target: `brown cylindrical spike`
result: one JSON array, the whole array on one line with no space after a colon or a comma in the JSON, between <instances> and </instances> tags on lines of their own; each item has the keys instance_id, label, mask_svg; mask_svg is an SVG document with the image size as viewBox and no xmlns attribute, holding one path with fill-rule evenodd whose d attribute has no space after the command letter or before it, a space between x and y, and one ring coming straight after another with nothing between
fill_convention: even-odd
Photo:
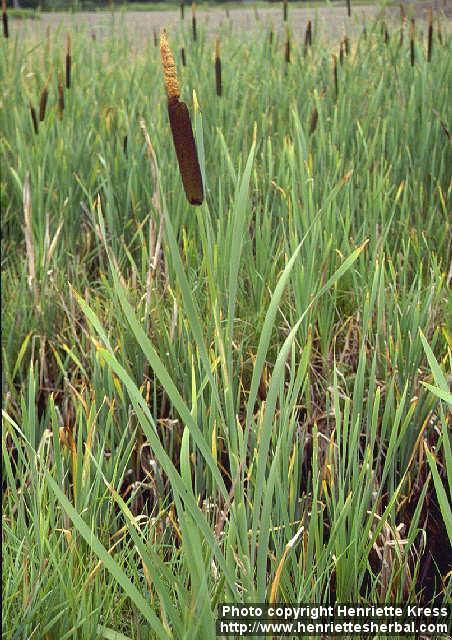
<instances>
[{"instance_id":1,"label":"brown cylindrical spike","mask_svg":"<svg viewBox=\"0 0 452 640\"><path fill-rule=\"evenodd\" d=\"M412 18L410 24L410 58L411 66L414 66L415 62L415 20L416 19Z\"/></svg>"},{"instance_id":2,"label":"brown cylindrical spike","mask_svg":"<svg viewBox=\"0 0 452 640\"><path fill-rule=\"evenodd\" d=\"M337 62L337 58L335 54L332 55L333 63L333 73L335 92L335 96L337 100L338 94L338 83Z\"/></svg>"},{"instance_id":3,"label":"brown cylindrical spike","mask_svg":"<svg viewBox=\"0 0 452 640\"><path fill-rule=\"evenodd\" d=\"M58 110L60 119L62 119L65 106L64 96L63 83L61 73L59 73L58 76Z\"/></svg>"},{"instance_id":4,"label":"brown cylindrical spike","mask_svg":"<svg viewBox=\"0 0 452 640\"><path fill-rule=\"evenodd\" d=\"M289 34L288 32L286 36L285 49L285 59L286 63L290 63L291 59L290 54L290 39Z\"/></svg>"},{"instance_id":5,"label":"brown cylindrical spike","mask_svg":"<svg viewBox=\"0 0 452 640\"><path fill-rule=\"evenodd\" d=\"M188 201L193 205L201 205L204 197L202 179L192 127L187 105L179 100L180 91L174 59L168 43L166 32L162 30L160 38L160 47L166 93L168 100L168 112L174 145L184 188Z\"/></svg>"},{"instance_id":6,"label":"brown cylindrical spike","mask_svg":"<svg viewBox=\"0 0 452 640\"><path fill-rule=\"evenodd\" d=\"M215 68L216 88L216 92L217 96L222 96L222 84L221 67L220 46L220 42L217 37L215 45Z\"/></svg>"},{"instance_id":7,"label":"brown cylindrical spike","mask_svg":"<svg viewBox=\"0 0 452 640\"><path fill-rule=\"evenodd\" d=\"M339 61L341 65L343 64L344 56L344 45L342 40L340 43L339 57Z\"/></svg>"},{"instance_id":8,"label":"brown cylindrical spike","mask_svg":"<svg viewBox=\"0 0 452 640\"><path fill-rule=\"evenodd\" d=\"M314 132L317 126L318 120L318 111L316 107L315 106L311 114L310 125L310 134L312 135Z\"/></svg>"},{"instance_id":9,"label":"brown cylindrical spike","mask_svg":"<svg viewBox=\"0 0 452 640\"><path fill-rule=\"evenodd\" d=\"M345 34L344 39L344 44L345 54L348 56L350 52L350 46L349 39Z\"/></svg>"},{"instance_id":10,"label":"brown cylindrical spike","mask_svg":"<svg viewBox=\"0 0 452 640\"><path fill-rule=\"evenodd\" d=\"M50 80L50 74L48 78L49 79L47 79L41 94L40 99L39 118L41 122L44 121L45 115L48 96L48 87Z\"/></svg>"},{"instance_id":11,"label":"brown cylindrical spike","mask_svg":"<svg viewBox=\"0 0 452 640\"><path fill-rule=\"evenodd\" d=\"M197 41L197 31L196 10L196 4L194 1L192 4L192 31L193 41Z\"/></svg>"},{"instance_id":12,"label":"brown cylindrical spike","mask_svg":"<svg viewBox=\"0 0 452 640\"><path fill-rule=\"evenodd\" d=\"M68 90L71 86L71 38L69 34L67 36L66 60L66 65L65 69L66 73L66 87Z\"/></svg>"},{"instance_id":13,"label":"brown cylindrical spike","mask_svg":"<svg viewBox=\"0 0 452 640\"><path fill-rule=\"evenodd\" d=\"M429 9L428 20L428 40L427 59L429 63L431 60L432 51L433 37L433 17L432 8Z\"/></svg>"},{"instance_id":14,"label":"brown cylindrical spike","mask_svg":"<svg viewBox=\"0 0 452 640\"><path fill-rule=\"evenodd\" d=\"M180 4L180 19L183 20L184 20L185 14L184 7L185 9L184 0L182 0Z\"/></svg>"},{"instance_id":15,"label":"brown cylindrical spike","mask_svg":"<svg viewBox=\"0 0 452 640\"><path fill-rule=\"evenodd\" d=\"M288 17L288 0L283 0L283 18L284 22L286 22Z\"/></svg>"},{"instance_id":16,"label":"brown cylindrical spike","mask_svg":"<svg viewBox=\"0 0 452 640\"><path fill-rule=\"evenodd\" d=\"M184 66L186 66L186 56L184 47L183 46L180 50L181 59L183 67Z\"/></svg>"},{"instance_id":17,"label":"brown cylindrical spike","mask_svg":"<svg viewBox=\"0 0 452 640\"><path fill-rule=\"evenodd\" d=\"M38 121L36 111L31 103L31 101L29 105L30 109L30 112L32 120L34 131L37 136L38 133Z\"/></svg>"},{"instance_id":18,"label":"brown cylindrical spike","mask_svg":"<svg viewBox=\"0 0 452 640\"><path fill-rule=\"evenodd\" d=\"M9 38L9 34L8 17L7 13L6 0L2 0L2 12L3 30L3 34L5 38Z\"/></svg>"},{"instance_id":19,"label":"brown cylindrical spike","mask_svg":"<svg viewBox=\"0 0 452 640\"><path fill-rule=\"evenodd\" d=\"M349 18L351 15L351 0L347 0L347 14Z\"/></svg>"}]
</instances>

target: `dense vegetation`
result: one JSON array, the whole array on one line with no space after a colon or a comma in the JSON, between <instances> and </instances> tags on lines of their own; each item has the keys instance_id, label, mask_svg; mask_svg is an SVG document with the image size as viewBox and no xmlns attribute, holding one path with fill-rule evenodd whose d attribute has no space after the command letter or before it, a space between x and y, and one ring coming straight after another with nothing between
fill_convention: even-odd
<instances>
[{"instance_id":1,"label":"dense vegetation","mask_svg":"<svg viewBox=\"0 0 452 640\"><path fill-rule=\"evenodd\" d=\"M237 31L226 19L221 29L222 96L216 96L212 40L200 26L194 43L190 23L168 35L177 59L183 99L190 107L206 197L200 208L186 202L172 144L158 48L152 42L138 43L117 16L115 28L94 41L89 31L71 30L71 82L65 79L66 33L57 30L38 40L31 27L2 39L0 64L2 84L1 153L3 364L3 638L213 638L217 602L446 601L452 592L445 551L450 548L452 465L450 432L451 304L451 247L450 40L443 20L440 42L436 20L430 63L417 27L410 60L409 28L375 22L337 49L314 25L312 45L305 47L302 33L272 32L261 17L255 31ZM331 52L337 53L335 85Z\"/></svg>"}]
</instances>

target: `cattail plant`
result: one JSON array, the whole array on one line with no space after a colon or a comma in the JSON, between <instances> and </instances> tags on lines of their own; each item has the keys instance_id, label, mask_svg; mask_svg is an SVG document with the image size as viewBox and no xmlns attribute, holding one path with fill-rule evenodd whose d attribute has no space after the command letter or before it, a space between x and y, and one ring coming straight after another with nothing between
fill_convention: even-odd
<instances>
[{"instance_id":1,"label":"cattail plant","mask_svg":"<svg viewBox=\"0 0 452 640\"><path fill-rule=\"evenodd\" d=\"M185 16L185 7L184 0L182 0L180 3L180 19L183 20L184 20Z\"/></svg>"},{"instance_id":2,"label":"cattail plant","mask_svg":"<svg viewBox=\"0 0 452 640\"><path fill-rule=\"evenodd\" d=\"M339 55L339 61L341 65L343 65L344 57L344 45L343 41L340 42Z\"/></svg>"},{"instance_id":3,"label":"cattail plant","mask_svg":"<svg viewBox=\"0 0 452 640\"><path fill-rule=\"evenodd\" d=\"M288 28L286 32L285 51L285 59L286 63L290 63L291 58L290 53L290 37Z\"/></svg>"},{"instance_id":4,"label":"cattail plant","mask_svg":"<svg viewBox=\"0 0 452 640\"><path fill-rule=\"evenodd\" d=\"M288 17L288 0L283 0L283 18L284 22L286 22Z\"/></svg>"},{"instance_id":5,"label":"cattail plant","mask_svg":"<svg viewBox=\"0 0 452 640\"><path fill-rule=\"evenodd\" d=\"M271 26L270 25L269 36L269 41L270 47L272 46L273 42L274 35L273 31L273 27Z\"/></svg>"},{"instance_id":6,"label":"cattail plant","mask_svg":"<svg viewBox=\"0 0 452 640\"><path fill-rule=\"evenodd\" d=\"M415 20L413 17L410 22L410 56L411 66L414 66L415 60Z\"/></svg>"},{"instance_id":7,"label":"cattail plant","mask_svg":"<svg viewBox=\"0 0 452 640\"><path fill-rule=\"evenodd\" d=\"M309 20L306 27L304 45L304 56L306 56L308 51L308 47L312 45L312 24L310 20Z\"/></svg>"},{"instance_id":8,"label":"cattail plant","mask_svg":"<svg viewBox=\"0 0 452 640\"><path fill-rule=\"evenodd\" d=\"M217 96L222 96L222 86L221 67L220 46L220 42L218 37L215 44L215 68L216 88L216 92Z\"/></svg>"},{"instance_id":9,"label":"cattail plant","mask_svg":"<svg viewBox=\"0 0 452 640\"><path fill-rule=\"evenodd\" d=\"M314 132L317 126L318 120L318 112L317 107L314 107L311 113L310 123L310 127L309 132L311 136Z\"/></svg>"},{"instance_id":10,"label":"cattail plant","mask_svg":"<svg viewBox=\"0 0 452 640\"><path fill-rule=\"evenodd\" d=\"M154 27L153 32L153 36L154 46L157 47L158 45L158 38L156 29Z\"/></svg>"},{"instance_id":11,"label":"cattail plant","mask_svg":"<svg viewBox=\"0 0 452 640\"><path fill-rule=\"evenodd\" d=\"M385 45L388 45L389 43L389 32L387 26L385 22L383 22L382 27L383 37Z\"/></svg>"},{"instance_id":12,"label":"cattail plant","mask_svg":"<svg viewBox=\"0 0 452 640\"><path fill-rule=\"evenodd\" d=\"M30 101L29 105L33 126L35 134L37 135L39 130L38 125L38 120L37 116L36 111L31 102Z\"/></svg>"},{"instance_id":13,"label":"cattail plant","mask_svg":"<svg viewBox=\"0 0 452 640\"><path fill-rule=\"evenodd\" d=\"M334 54L332 54L333 64L333 73L335 92L335 96L337 100L338 94L338 83L337 62L337 56Z\"/></svg>"},{"instance_id":14,"label":"cattail plant","mask_svg":"<svg viewBox=\"0 0 452 640\"><path fill-rule=\"evenodd\" d=\"M2 0L2 12L3 30L3 34L5 38L8 38L9 36L8 17L7 13L6 0Z\"/></svg>"},{"instance_id":15,"label":"cattail plant","mask_svg":"<svg viewBox=\"0 0 452 640\"><path fill-rule=\"evenodd\" d=\"M186 58L185 49L183 46L180 50L180 52L182 64L185 68L186 64Z\"/></svg>"},{"instance_id":16,"label":"cattail plant","mask_svg":"<svg viewBox=\"0 0 452 640\"><path fill-rule=\"evenodd\" d=\"M429 9L428 18L428 40L427 57L427 61L430 62L431 60L432 51L433 37L433 17L432 8Z\"/></svg>"},{"instance_id":17,"label":"cattail plant","mask_svg":"<svg viewBox=\"0 0 452 640\"><path fill-rule=\"evenodd\" d=\"M66 53L65 76L66 84L66 88L70 90L71 84L71 66L72 62L71 53L71 39L70 34L67 34Z\"/></svg>"},{"instance_id":18,"label":"cattail plant","mask_svg":"<svg viewBox=\"0 0 452 640\"><path fill-rule=\"evenodd\" d=\"M345 53L348 56L350 52L350 46L349 39L347 35L345 35L343 40Z\"/></svg>"},{"instance_id":19,"label":"cattail plant","mask_svg":"<svg viewBox=\"0 0 452 640\"><path fill-rule=\"evenodd\" d=\"M126 134L123 138L123 152L126 157L127 157L128 153L128 135Z\"/></svg>"},{"instance_id":20,"label":"cattail plant","mask_svg":"<svg viewBox=\"0 0 452 640\"><path fill-rule=\"evenodd\" d=\"M184 188L189 203L193 205L201 205L203 200L203 188L202 179L194 137L188 109L185 103L180 101L180 91L174 59L167 38L166 32L162 30L160 38L160 48L164 77L165 87L167 95L169 120L175 149Z\"/></svg>"},{"instance_id":21,"label":"cattail plant","mask_svg":"<svg viewBox=\"0 0 452 640\"><path fill-rule=\"evenodd\" d=\"M50 73L46 81L40 97L39 118L40 122L44 121L48 96L48 88L50 80L51 75Z\"/></svg>"},{"instance_id":22,"label":"cattail plant","mask_svg":"<svg viewBox=\"0 0 452 640\"><path fill-rule=\"evenodd\" d=\"M348 17L351 17L351 0L346 0L347 8L347 13Z\"/></svg>"},{"instance_id":23,"label":"cattail plant","mask_svg":"<svg viewBox=\"0 0 452 640\"><path fill-rule=\"evenodd\" d=\"M60 71L58 74L58 108L59 118L62 119L65 106L64 95L63 84L62 75Z\"/></svg>"},{"instance_id":24,"label":"cattail plant","mask_svg":"<svg viewBox=\"0 0 452 640\"><path fill-rule=\"evenodd\" d=\"M197 41L197 31L196 10L196 4L194 1L192 4L192 31L193 41Z\"/></svg>"}]
</instances>

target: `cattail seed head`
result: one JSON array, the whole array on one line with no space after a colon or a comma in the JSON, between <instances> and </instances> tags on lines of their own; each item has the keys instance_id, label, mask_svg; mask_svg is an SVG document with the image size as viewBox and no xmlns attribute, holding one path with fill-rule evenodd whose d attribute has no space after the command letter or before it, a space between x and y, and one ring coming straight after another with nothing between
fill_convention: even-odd
<instances>
[{"instance_id":1,"label":"cattail seed head","mask_svg":"<svg viewBox=\"0 0 452 640\"><path fill-rule=\"evenodd\" d=\"M351 0L347 0L347 13L348 17L351 17Z\"/></svg>"},{"instance_id":2,"label":"cattail seed head","mask_svg":"<svg viewBox=\"0 0 452 640\"><path fill-rule=\"evenodd\" d=\"M410 22L410 58L411 66L414 66L415 60L415 20L413 17Z\"/></svg>"},{"instance_id":3,"label":"cattail seed head","mask_svg":"<svg viewBox=\"0 0 452 640\"><path fill-rule=\"evenodd\" d=\"M180 50L181 59L183 67L184 66L186 66L186 58L185 49L183 46Z\"/></svg>"},{"instance_id":4,"label":"cattail seed head","mask_svg":"<svg viewBox=\"0 0 452 640\"><path fill-rule=\"evenodd\" d=\"M126 157L127 157L128 153L128 135L125 135L123 138L123 152Z\"/></svg>"},{"instance_id":5,"label":"cattail seed head","mask_svg":"<svg viewBox=\"0 0 452 640\"><path fill-rule=\"evenodd\" d=\"M58 110L60 119L62 119L65 106L64 95L62 76L61 73L58 73Z\"/></svg>"},{"instance_id":6,"label":"cattail seed head","mask_svg":"<svg viewBox=\"0 0 452 640\"><path fill-rule=\"evenodd\" d=\"M332 55L333 65L333 74L335 90L335 96L337 100L338 94L338 83L337 62L337 58L335 54Z\"/></svg>"},{"instance_id":7,"label":"cattail seed head","mask_svg":"<svg viewBox=\"0 0 452 640\"><path fill-rule=\"evenodd\" d=\"M194 1L192 4L192 31L193 41L197 41L197 30L196 9L196 4Z\"/></svg>"},{"instance_id":8,"label":"cattail seed head","mask_svg":"<svg viewBox=\"0 0 452 640\"><path fill-rule=\"evenodd\" d=\"M38 125L38 121L36 111L33 106L31 102L29 104L32 121L35 134L37 135L39 130Z\"/></svg>"},{"instance_id":9,"label":"cattail seed head","mask_svg":"<svg viewBox=\"0 0 452 640\"><path fill-rule=\"evenodd\" d=\"M339 57L339 61L341 65L343 64L344 56L344 46L343 41L340 42Z\"/></svg>"},{"instance_id":10,"label":"cattail seed head","mask_svg":"<svg viewBox=\"0 0 452 640\"><path fill-rule=\"evenodd\" d=\"M5 38L9 38L9 34L8 17L7 13L6 0L2 0L2 14L3 30L3 34Z\"/></svg>"},{"instance_id":11,"label":"cattail seed head","mask_svg":"<svg viewBox=\"0 0 452 640\"><path fill-rule=\"evenodd\" d=\"M184 20L185 14L184 8L185 10L184 0L182 0L180 3L180 19L183 20Z\"/></svg>"},{"instance_id":12,"label":"cattail seed head","mask_svg":"<svg viewBox=\"0 0 452 640\"><path fill-rule=\"evenodd\" d=\"M153 38L154 46L157 47L158 45L158 35L156 30L154 27L153 32Z\"/></svg>"},{"instance_id":13,"label":"cattail seed head","mask_svg":"<svg viewBox=\"0 0 452 640\"><path fill-rule=\"evenodd\" d=\"M68 90L71 86L71 39L70 34L67 35L66 54L66 65L65 69L66 77L66 87Z\"/></svg>"},{"instance_id":14,"label":"cattail seed head","mask_svg":"<svg viewBox=\"0 0 452 640\"><path fill-rule=\"evenodd\" d=\"M283 18L284 22L286 22L288 17L288 0L283 0Z\"/></svg>"},{"instance_id":15,"label":"cattail seed head","mask_svg":"<svg viewBox=\"0 0 452 640\"><path fill-rule=\"evenodd\" d=\"M168 100L168 115L175 149L184 188L188 201L193 205L201 205L204 197L202 179L193 132L188 109L185 103L179 101L180 91L174 59L168 43L166 32L162 30L160 38L160 47L165 86Z\"/></svg>"},{"instance_id":16,"label":"cattail seed head","mask_svg":"<svg viewBox=\"0 0 452 640\"><path fill-rule=\"evenodd\" d=\"M285 50L285 59L286 63L290 63L291 59L290 52L290 39L288 31L286 35Z\"/></svg>"},{"instance_id":17,"label":"cattail seed head","mask_svg":"<svg viewBox=\"0 0 452 640\"><path fill-rule=\"evenodd\" d=\"M318 120L318 111L316 107L315 106L311 113L310 124L310 130L309 132L311 136L314 132L317 126Z\"/></svg>"},{"instance_id":18,"label":"cattail seed head","mask_svg":"<svg viewBox=\"0 0 452 640\"><path fill-rule=\"evenodd\" d=\"M433 37L433 17L432 8L429 9L428 18L428 40L427 59L429 63L431 60L432 51Z\"/></svg>"},{"instance_id":19,"label":"cattail seed head","mask_svg":"<svg viewBox=\"0 0 452 640\"><path fill-rule=\"evenodd\" d=\"M220 46L220 42L218 37L215 43L215 68L216 88L216 92L217 96L222 96L222 84L221 67Z\"/></svg>"},{"instance_id":20,"label":"cattail seed head","mask_svg":"<svg viewBox=\"0 0 452 640\"><path fill-rule=\"evenodd\" d=\"M350 52L350 46L349 39L345 34L344 39L344 46L345 54L348 56Z\"/></svg>"},{"instance_id":21,"label":"cattail seed head","mask_svg":"<svg viewBox=\"0 0 452 640\"><path fill-rule=\"evenodd\" d=\"M51 74L49 74L43 89L40 97L40 101L39 118L41 122L44 121L45 115L48 96L48 87L50 80Z\"/></svg>"}]
</instances>

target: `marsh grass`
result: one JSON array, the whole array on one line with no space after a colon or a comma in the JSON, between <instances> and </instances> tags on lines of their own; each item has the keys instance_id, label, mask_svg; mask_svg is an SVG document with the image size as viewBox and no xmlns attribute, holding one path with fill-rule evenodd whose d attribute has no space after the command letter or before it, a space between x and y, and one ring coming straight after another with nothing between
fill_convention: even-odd
<instances>
[{"instance_id":1,"label":"marsh grass","mask_svg":"<svg viewBox=\"0 0 452 640\"><path fill-rule=\"evenodd\" d=\"M343 602L448 602L452 589L443 550L450 544L452 464L450 432L451 309L450 296L450 94L447 76L451 51L446 21L428 64L426 48L418 46L413 67L406 48L397 46L399 27L388 22L391 40L384 45L380 21L368 24L367 39L355 37L350 56L332 72L331 45L317 30L308 57L303 58L303 36L291 40L291 65L285 65L282 49L261 27L246 38L228 22L219 31L225 93L220 101L213 91L212 46L201 23L193 44L190 22L171 33L172 43L187 50L187 66L179 68L179 94L190 112L204 194L202 206L190 207L177 169L158 53L151 40L142 53L131 54L133 40L124 29L92 42L90 31L71 31L75 73L62 120L57 117L58 93L49 91L45 122L33 136L28 97L43 88L49 69L61 68L61 43L52 36L48 48L30 32L17 46L2 38L0 62L4 107L0 112L2 168L3 316L3 638L52 638L214 638L215 606L220 601Z\"/></svg>"}]
</instances>

